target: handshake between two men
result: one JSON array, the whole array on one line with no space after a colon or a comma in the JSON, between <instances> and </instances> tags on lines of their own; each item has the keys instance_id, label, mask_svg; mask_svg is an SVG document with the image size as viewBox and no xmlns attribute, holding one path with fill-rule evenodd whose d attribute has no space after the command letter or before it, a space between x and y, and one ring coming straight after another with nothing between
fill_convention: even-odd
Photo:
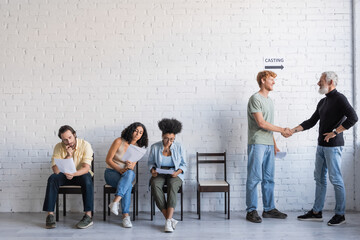
<instances>
[{"instance_id":1,"label":"handshake between two men","mask_svg":"<svg viewBox=\"0 0 360 240\"><path fill-rule=\"evenodd\" d=\"M341 124L339 127L330 132L325 133L321 134L324 136L324 141L328 143L330 139L334 138L335 137L340 133L346 130ZM292 129L287 128L283 128L283 131L281 131L281 135L286 138L290 137L293 134L304 130L304 128L300 125L298 125L298 126Z\"/></svg>"},{"instance_id":2,"label":"handshake between two men","mask_svg":"<svg viewBox=\"0 0 360 240\"><path fill-rule=\"evenodd\" d=\"M282 132L281 130L281 135L286 138L291 137L294 132L293 133L292 129L288 128L284 128Z\"/></svg>"},{"instance_id":3,"label":"handshake between two men","mask_svg":"<svg viewBox=\"0 0 360 240\"><path fill-rule=\"evenodd\" d=\"M283 137L287 138L293 135L293 134L304 130L304 128L300 125L298 125L298 126L291 129L289 128L282 128L284 129L280 132Z\"/></svg>"}]
</instances>

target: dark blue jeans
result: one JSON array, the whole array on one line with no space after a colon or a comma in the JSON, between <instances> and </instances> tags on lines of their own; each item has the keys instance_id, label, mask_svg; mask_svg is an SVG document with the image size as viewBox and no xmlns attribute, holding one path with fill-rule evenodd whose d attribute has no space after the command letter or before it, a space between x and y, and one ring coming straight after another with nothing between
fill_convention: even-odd
<instances>
[{"instance_id":1,"label":"dark blue jeans","mask_svg":"<svg viewBox=\"0 0 360 240\"><path fill-rule=\"evenodd\" d=\"M52 174L48 179L45 199L43 207L43 211L52 212L54 211L56 201L59 189L60 186L67 185L76 185L81 186L83 203L84 207L84 212L93 211L94 199L94 191L93 186L92 177L90 173L85 174L81 176L74 177L69 181L63 173L58 174Z\"/></svg>"}]
</instances>

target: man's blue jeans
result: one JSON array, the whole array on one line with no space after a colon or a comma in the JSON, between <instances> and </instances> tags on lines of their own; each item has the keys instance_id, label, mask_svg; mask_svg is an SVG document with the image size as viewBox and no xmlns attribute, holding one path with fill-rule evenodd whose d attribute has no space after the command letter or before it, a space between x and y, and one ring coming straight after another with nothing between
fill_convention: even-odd
<instances>
[{"instance_id":1,"label":"man's blue jeans","mask_svg":"<svg viewBox=\"0 0 360 240\"><path fill-rule=\"evenodd\" d=\"M335 209L335 214L341 215L345 215L345 189L343 180L341 172L341 161L342 147L327 147L317 146L316 159L315 163L314 178L316 182L315 199L313 210L317 212L322 211L324 206L327 184L326 175L329 170L329 181L333 184L335 192L335 198L336 202Z\"/></svg>"},{"instance_id":2,"label":"man's blue jeans","mask_svg":"<svg viewBox=\"0 0 360 240\"><path fill-rule=\"evenodd\" d=\"M250 212L257 209L258 196L257 191L257 186L260 181L261 183L263 205L264 211L269 211L275 208L274 201L274 167L275 163L274 146L272 145L252 144L248 146L248 160L247 171L246 194L246 203L247 207L246 211Z\"/></svg>"},{"instance_id":3,"label":"man's blue jeans","mask_svg":"<svg viewBox=\"0 0 360 240\"><path fill-rule=\"evenodd\" d=\"M54 211L56 200L58 195L59 187L65 185L81 185L83 203L84 207L84 212L93 211L94 193L92 177L90 173L85 174L81 176L74 177L69 181L63 173L55 174L54 172L48 179L45 198L43 207L43 211L52 212Z\"/></svg>"},{"instance_id":4,"label":"man's blue jeans","mask_svg":"<svg viewBox=\"0 0 360 240\"><path fill-rule=\"evenodd\" d=\"M129 213L130 206L131 202L132 183L135 177L135 175L134 171L130 170L128 170L122 174L121 174L115 170L108 168L105 171L104 175L106 183L117 189L115 195L116 196L120 196L121 200L122 214Z\"/></svg>"}]
</instances>

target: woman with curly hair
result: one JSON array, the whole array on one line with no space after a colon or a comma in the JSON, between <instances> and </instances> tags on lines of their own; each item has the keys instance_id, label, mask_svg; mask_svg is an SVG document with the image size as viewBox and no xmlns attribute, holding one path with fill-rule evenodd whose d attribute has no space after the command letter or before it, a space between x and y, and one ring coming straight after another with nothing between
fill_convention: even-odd
<instances>
[{"instance_id":1,"label":"woman with curly hair","mask_svg":"<svg viewBox=\"0 0 360 240\"><path fill-rule=\"evenodd\" d=\"M138 122L133 123L123 130L120 137L114 140L108 152L106 159L107 167L104 174L106 183L117 189L115 195L114 201L108 205L112 213L118 215L120 199L121 201L121 205L123 218L122 223L123 227L128 228L132 227L129 214L129 211L131 200L132 183L134 179L135 175L133 170L137 162L131 162L122 158L130 144L140 147L148 147L148 137L146 129L144 125Z\"/></svg>"},{"instance_id":2,"label":"woman with curly hair","mask_svg":"<svg viewBox=\"0 0 360 240\"><path fill-rule=\"evenodd\" d=\"M149 168L152 175L151 182L151 187L154 197L157 206L163 214L166 220L165 223L165 232L172 232L175 228L177 221L173 217L174 210L176 206L176 195L183 182L184 177L184 173L186 170L186 166L184 149L179 142L175 142L175 138L176 134L180 133L182 129L182 123L175 119L163 119L157 124L162 132L162 140L152 145L149 156L148 163ZM157 168L174 170L172 174L159 174L156 170ZM165 184L167 185L167 200L165 200L165 196L162 189Z\"/></svg>"}]
</instances>

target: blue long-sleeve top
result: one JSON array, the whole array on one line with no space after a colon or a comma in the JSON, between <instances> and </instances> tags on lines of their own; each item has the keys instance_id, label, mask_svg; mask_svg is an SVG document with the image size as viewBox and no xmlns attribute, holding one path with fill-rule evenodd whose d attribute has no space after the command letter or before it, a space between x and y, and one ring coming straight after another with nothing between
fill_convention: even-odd
<instances>
[{"instance_id":1,"label":"blue long-sleeve top","mask_svg":"<svg viewBox=\"0 0 360 240\"><path fill-rule=\"evenodd\" d=\"M180 178L183 182L184 180L184 174L187 168L185 156L185 152L182 146L179 142L173 142L170 148L172 159L174 163L175 168L174 170L182 169L182 173L177 176ZM153 167L157 168L161 168L162 160L162 156L164 148L162 141L158 141L160 142L154 143L151 147L151 148L148 160L148 165L150 172Z\"/></svg>"},{"instance_id":2,"label":"blue long-sleeve top","mask_svg":"<svg viewBox=\"0 0 360 240\"><path fill-rule=\"evenodd\" d=\"M358 121L358 117L355 111L348 101L346 97L335 89L330 92L326 94L326 97L320 100L315 111L311 117L311 118L305 121L300 124L303 128L305 130L312 128L316 124L319 119L320 121L319 128L318 145L327 147L344 146L343 132L330 139L329 142L324 141L325 136L322 134L330 132L341 125L346 129L350 128Z\"/></svg>"}]
</instances>

